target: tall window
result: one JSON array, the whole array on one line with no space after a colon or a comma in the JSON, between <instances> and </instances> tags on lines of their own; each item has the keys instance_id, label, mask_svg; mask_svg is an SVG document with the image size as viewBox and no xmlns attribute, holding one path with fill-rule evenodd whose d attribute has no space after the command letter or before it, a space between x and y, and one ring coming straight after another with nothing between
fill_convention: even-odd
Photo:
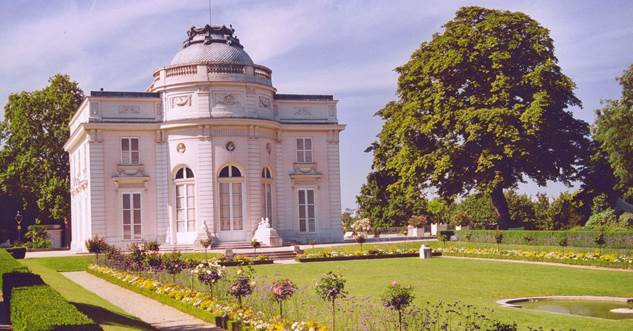
<instances>
[{"instance_id":1,"label":"tall window","mask_svg":"<svg viewBox=\"0 0 633 331\"><path fill-rule=\"evenodd\" d=\"M122 193L122 206L123 228L123 235L124 239L141 239L141 193Z\"/></svg>"},{"instance_id":2,"label":"tall window","mask_svg":"<svg viewBox=\"0 0 633 331\"><path fill-rule=\"evenodd\" d=\"M240 170L234 166L226 166L220 171L219 178L220 202L220 227L222 231L238 230L242 230L242 176Z\"/></svg>"},{"instance_id":3,"label":"tall window","mask_svg":"<svg viewBox=\"0 0 633 331\"><path fill-rule=\"evenodd\" d=\"M139 157L139 138L121 138L121 164L140 164Z\"/></svg>"},{"instance_id":4,"label":"tall window","mask_svg":"<svg viewBox=\"0 0 633 331\"><path fill-rule=\"evenodd\" d=\"M176 222L177 232L195 232L195 218L196 213L195 206L195 188L193 171L190 168L184 167L178 170L175 177L176 191Z\"/></svg>"},{"instance_id":5,"label":"tall window","mask_svg":"<svg viewBox=\"0 0 633 331\"><path fill-rule=\"evenodd\" d=\"M313 162L312 153L312 142L311 138L297 138L296 142L297 144L297 162L300 163L309 163Z\"/></svg>"},{"instance_id":6,"label":"tall window","mask_svg":"<svg viewBox=\"0 0 633 331\"><path fill-rule=\"evenodd\" d=\"M316 226L315 214L314 189L300 189L296 192L298 192L299 212L299 226L300 232L315 232Z\"/></svg>"},{"instance_id":7,"label":"tall window","mask_svg":"<svg viewBox=\"0 0 633 331\"><path fill-rule=\"evenodd\" d=\"M268 218L272 227L272 176L269 168L264 168L262 171L262 217Z\"/></svg>"}]
</instances>

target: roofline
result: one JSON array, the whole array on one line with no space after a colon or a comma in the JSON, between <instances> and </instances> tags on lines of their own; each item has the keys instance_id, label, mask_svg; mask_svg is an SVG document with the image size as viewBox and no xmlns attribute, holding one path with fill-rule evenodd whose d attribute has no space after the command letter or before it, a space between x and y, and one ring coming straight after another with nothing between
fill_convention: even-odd
<instances>
[{"instance_id":1,"label":"roofline","mask_svg":"<svg viewBox=\"0 0 633 331\"><path fill-rule=\"evenodd\" d=\"M146 92L124 91L105 91L90 91L90 97L115 97L119 98L123 97L136 98L160 98L160 93L156 92Z\"/></svg>"},{"instance_id":2,"label":"roofline","mask_svg":"<svg viewBox=\"0 0 633 331\"><path fill-rule=\"evenodd\" d=\"M315 95L307 94L275 94L274 97L275 100L319 100L334 101L334 99L333 95L321 95L313 94Z\"/></svg>"}]
</instances>

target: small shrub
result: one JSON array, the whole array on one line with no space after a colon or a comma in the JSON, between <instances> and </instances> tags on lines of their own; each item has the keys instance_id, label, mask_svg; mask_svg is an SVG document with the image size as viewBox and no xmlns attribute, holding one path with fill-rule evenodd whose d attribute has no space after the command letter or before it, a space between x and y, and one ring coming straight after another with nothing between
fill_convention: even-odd
<instances>
[{"instance_id":1,"label":"small shrub","mask_svg":"<svg viewBox=\"0 0 633 331\"><path fill-rule=\"evenodd\" d=\"M182 257L181 253L178 251L174 251L163 256L163 267L166 272L172 276L172 280L175 284L176 275L180 273L186 266L186 264Z\"/></svg>"},{"instance_id":2,"label":"small shrub","mask_svg":"<svg viewBox=\"0 0 633 331\"><path fill-rule=\"evenodd\" d=\"M504 237L502 232L497 232L495 235L495 241L497 245L497 249L499 250L499 246L503 241L503 237Z\"/></svg>"},{"instance_id":3,"label":"small shrub","mask_svg":"<svg viewBox=\"0 0 633 331\"><path fill-rule=\"evenodd\" d=\"M153 252L159 252L160 248L160 244L155 240L144 243L144 245L143 245L146 251Z\"/></svg>"},{"instance_id":4,"label":"small shrub","mask_svg":"<svg viewBox=\"0 0 633 331\"><path fill-rule=\"evenodd\" d=\"M406 287L401 285L394 281L386 290L382 296L383 305L387 308L397 311L398 315L398 320L399 330L402 330L403 325L402 316L403 311L411 304L414 298L412 291L412 287L408 286Z\"/></svg>"},{"instance_id":5,"label":"small shrub","mask_svg":"<svg viewBox=\"0 0 633 331\"><path fill-rule=\"evenodd\" d=\"M273 283L271 288L271 292L275 300L279 305L279 309L280 317L283 317L283 302L290 298L296 291L297 287L291 280L287 279L280 279L282 280L277 280Z\"/></svg>"},{"instance_id":6,"label":"small shrub","mask_svg":"<svg viewBox=\"0 0 633 331\"><path fill-rule=\"evenodd\" d=\"M423 228L425 225L429 223L428 217L423 215L415 215L410 217L408 221L408 225L409 225L416 228Z\"/></svg>"},{"instance_id":7,"label":"small shrub","mask_svg":"<svg viewBox=\"0 0 633 331\"><path fill-rule=\"evenodd\" d=\"M213 298L213 292L214 286L223 276L225 271L225 267L220 265L217 261L209 261L211 262L201 263L194 267L192 272L197 276L200 282L208 286L209 286L211 298Z\"/></svg>"},{"instance_id":8,"label":"small shrub","mask_svg":"<svg viewBox=\"0 0 633 331\"><path fill-rule=\"evenodd\" d=\"M354 236L355 241L360 245L360 249L362 252L362 246L365 241L366 243L366 238L364 234L360 233Z\"/></svg>"},{"instance_id":9,"label":"small shrub","mask_svg":"<svg viewBox=\"0 0 633 331\"><path fill-rule=\"evenodd\" d=\"M98 265L99 263L99 258L100 254L105 253L109 248L109 246L105 240L105 239L98 236L94 236L93 238L86 240L85 245L88 252L95 254L95 258Z\"/></svg>"},{"instance_id":10,"label":"small shrub","mask_svg":"<svg viewBox=\"0 0 633 331\"><path fill-rule=\"evenodd\" d=\"M345 284L346 282L342 275L331 272L327 272L321 279L319 279L315 285L315 289L318 295L322 300L331 302L332 318L332 330L336 330L335 323L336 308L335 303L337 299L342 299L346 297L348 293L345 290Z\"/></svg>"},{"instance_id":11,"label":"small shrub","mask_svg":"<svg viewBox=\"0 0 633 331\"><path fill-rule=\"evenodd\" d=\"M248 296L252 294L255 283L251 280L250 276L241 269L237 271L237 276L236 278L229 288L229 293L237 299L240 309L242 306L242 297Z\"/></svg>"},{"instance_id":12,"label":"small shrub","mask_svg":"<svg viewBox=\"0 0 633 331\"><path fill-rule=\"evenodd\" d=\"M563 254L565 251L565 247L569 246L568 245L568 241L567 237L564 237L560 239L559 244L563 249Z\"/></svg>"},{"instance_id":13,"label":"small shrub","mask_svg":"<svg viewBox=\"0 0 633 331\"><path fill-rule=\"evenodd\" d=\"M438 239L443 242L443 243L445 247L446 242L449 241L454 234L454 231L450 230L442 230L444 231L439 231L438 235Z\"/></svg>"},{"instance_id":14,"label":"small shrub","mask_svg":"<svg viewBox=\"0 0 633 331\"><path fill-rule=\"evenodd\" d=\"M254 248L254 252L256 253L256 249L260 247L261 245L261 243L255 239L254 238L251 242L251 246Z\"/></svg>"}]
</instances>

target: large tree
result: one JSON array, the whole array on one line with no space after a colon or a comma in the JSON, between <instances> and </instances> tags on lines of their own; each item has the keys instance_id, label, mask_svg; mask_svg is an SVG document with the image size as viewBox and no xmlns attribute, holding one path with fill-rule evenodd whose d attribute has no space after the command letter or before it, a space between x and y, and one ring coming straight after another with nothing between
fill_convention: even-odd
<instances>
[{"instance_id":1,"label":"large tree","mask_svg":"<svg viewBox=\"0 0 633 331\"><path fill-rule=\"evenodd\" d=\"M79 89L78 84L65 75L55 75L49 79L49 85L40 90L11 94L4 110L4 120L0 125L0 140L3 146L0 152L0 189L19 199L23 209L37 210L36 217L45 220L61 220L70 215L69 172L68 156L62 148L69 136L69 122L84 97L83 92Z\"/></svg>"},{"instance_id":2,"label":"large tree","mask_svg":"<svg viewBox=\"0 0 633 331\"><path fill-rule=\"evenodd\" d=\"M458 195L475 191L491 196L499 227L508 227L510 218L503 191L529 178L543 186L550 180L568 183L578 178L578 170L586 156L589 129L586 123L573 117L569 107L582 105L573 92L575 86L572 80L562 73L555 56L553 43L548 30L524 13L493 10L477 7L464 7L458 11L455 18L444 25L444 32L434 35L431 41L422 43L407 63L396 69L399 74L398 87L399 100L379 114L385 122L382 134L388 134L395 152L384 160L386 168L396 172L409 189L422 189L434 186L440 195L449 200Z\"/></svg>"},{"instance_id":3,"label":"large tree","mask_svg":"<svg viewBox=\"0 0 633 331\"><path fill-rule=\"evenodd\" d=\"M631 65L618 80L622 87L622 97L617 100L607 100L601 109L597 110L597 118L593 128L594 139L599 143L600 147L607 155L608 162L617 178L615 188L620 192L628 199L633 200L633 65Z\"/></svg>"}]
</instances>

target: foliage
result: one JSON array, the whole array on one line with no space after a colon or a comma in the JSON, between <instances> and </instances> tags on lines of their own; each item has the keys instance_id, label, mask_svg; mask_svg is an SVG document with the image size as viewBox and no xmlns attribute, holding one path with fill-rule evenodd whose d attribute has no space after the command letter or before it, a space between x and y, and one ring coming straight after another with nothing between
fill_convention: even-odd
<instances>
[{"instance_id":1,"label":"foliage","mask_svg":"<svg viewBox=\"0 0 633 331\"><path fill-rule=\"evenodd\" d=\"M279 279L274 281L271 288L271 292L274 298L279 304L280 316L283 316L283 302L290 298L297 290L297 285L288 279Z\"/></svg>"},{"instance_id":2,"label":"foliage","mask_svg":"<svg viewBox=\"0 0 633 331\"><path fill-rule=\"evenodd\" d=\"M633 213L624 213L619 216L618 222L621 226L626 228L629 229L633 229Z\"/></svg>"},{"instance_id":3,"label":"foliage","mask_svg":"<svg viewBox=\"0 0 633 331\"><path fill-rule=\"evenodd\" d=\"M345 231L351 231L351 226L355 219L349 211L343 211L341 215L341 223L344 230Z\"/></svg>"},{"instance_id":4,"label":"foliage","mask_svg":"<svg viewBox=\"0 0 633 331\"><path fill-rule=\"evenodd\" d=\"M593 231L539 231L507 230L502 231L504 244L526 244L525 239L525 235L534 238L527 244L537 246L557 246L562 238L567 238L570 246L579 247L595 247L594 238L597 232ZM602 232L606 242L605 247L614 248L622 248L629 249L633 248L633 231L606 231ZM498 231L490 230L462 230L457 232L458 239L462 241L486 243L495 243L495 236Z\"/></svg>"},{"instance_id":5,"label":"foliage","mask_svg":"<svg viewBox=\"0 0 633 331\"><path fill-rule=\"evenodd\" d=\"M197 264L192 271L193 274L197 275L198 280L205 285L209 286L211 298L213 298L213 290L214 286L224 275L225 271L225 267L219 264L217 260L213 260L203 263Z\"/></svg>"},{"instance_id":6,"label":"foliage","mask_svg":"<svg viewBox=\"0 0 633 331\"><path fill-rule=\"evenodd\" d=\"M598 230L602 230L611 229L615 230L619 229L618 218L614 210L610 208L605 210L591 215L588 220L585 226L592 229Z\"/></svg>"},{"instance_id":7,"label":"foliage","mask_svg":"<svg viewBox=\"0 0 633 331\"><path fill-rule=\"evenodd\" d=\"M422 43L407 63L398 68L398 101L390 104L378 113L385 122L379 137L381 145L389 138L392 153L383 155L387 170L397 174L397 181L403 184L409 192L419 192L427 188L436 188L440 196L449 199L461 194L476 191L489 195L493 204L498 225L505 229L509 224L509 216L503 191L529 178L541 186L552 179L568 183L577 179L579 166L586 152L588 127L585 122L575 119L567 108L581 104L572 91L575 86L572 80L562 73L555 56L553 42L547 29L523 13L494 10L477 7L465 7L458 10L455 18L444 25L444 31L434 35L431 41Z\"/></svg>"},{"instance_id":8,"label":"foliage","mask_svg":"<svg viewBox=\"0 0 633 331\"><path fill-rule=\"evenodd\" d=\"M514 189L510 189L505 192L505 197L508 204L508 208L511 222L513 226L529 228L536 228L536 215L533 201L531 199L527 194L520 194Z\"/></svg>"},{"instance_id":9,"label":"foliage","mask_svg":"<svg viewBox=\"0 0 633 331\"><path fill-rule=\"evenodd\" d=\"M26 247L31 248L47 248L51 246L51 242L49 239L47 231L45 226L41 224L40 220L36 220L35 224L27 226L27 231L24 237L29 240L25 245Z\"/></svg>"},{"instance_id":10,"label":"foliage","mask_svg":"<svg viewBox=\"0 0 633 331\"><path fill-rule=\"evenodd\" d=\"M255 283L251 278L249 274L245 272L240 268L237 272L237 276L229 288L229 293L237 299L240 307L242 307L242 297L248 296L252 294Z\"/></svg>"},{"instance_id":11,"label":"foliage","mask_svg":"<svg viewBox=\"0 0 633 331\"><path fill-rule=\"evenodd\" d=\"M69 124L73 115L83 100L84 96L78 85L67 76L58 74L49 79L49 85L41 90L11 94L4 110L4 120L0 125L0 145L4 147L0 151L0 191L9 192L19 199L23 209L36 209L40 212L35 217L44 220L50 218L60 220L70 215L70 180L68 155L62 148L69 136Z\"/></svg>"},{"instance_id":12,"label":"foliage","mask_svg":"<svg viewBox=\"0 0 633 331\"><path fill-rule=\"evenodd\" d=\"M408 221L408 225L418 228L423 228L428 222L429 221L427 217L423 215L414 215L410 217Z\"/></svg>"},{"instance_id":13,"label":"foliage","mask_svg":"<svg viewBox=\"0 0 633 331\"><path fill-rule=\"evenodd\" d=\"M57 330L68 329L95 330L102 330L97 324L81 312L73 305L68 302L58 293L50 287L46 285L37 286L19 287L14 289L12 293L11 304L11 319L13 330L20 331L39 331Z\"/></svg>"},{"instance_id":14,"label":"foliage","mask_svg":"<svg viewBox=\"0 0 633 331\"><path fill-rule=\"evenodd\" d=\"M182 257L181 253L178 251L176 251L163 255L163 266L166 271L175 279L175 275L179 273L186 268L186 264Z\"/></svg>"},{"instance_id":15,"label":"foliage","mask_svg":"<svg viewBox=\"0 0 633 331\"><path fill-rule=\"evenodd\" d=\"M98 262L100 254L106 252L109 248L109 246L103 237L95 236L93 238L86 240L85 245L89 253L92 253L96 255L97 262Z\"/></svg>"},{"instance_id":16,"label":"foliage","mask_svg":"<svg viewBox=\"0 0 633 331\"><path fill-rule=\"evenodd\" d=\"M342 275L330 271L324 275L316 282L315 286L315 290L317 294L322 300L327 301L331 303L332 312L332 330L336 330L335 315L336 317L336 306L335 304L336 300L345 298L348 293L345 289L345 284L346 282Z\"/></svg>"},{"instance_id":17,"label":"foliage","mask_svg":"<svg viewBox=\"0 0 633 331\"><path fill-rule=\"evenodd\" d=\"M144 249L150 252L158 252L160 249L160 244L155 240L151 241L145 242L143 244Z\"/></svg>"},{"instance_id":18,"label":"foliage","mask_svg":"<svg viewBox=\"0 0 633 331\"><path fill-rule=\"evenodd\" d=\"M455 210L455 214L460 213L467 216L470 221L470 225L474 228L481 229L490 229L496 227L495 214L494 209L488 197L482 194L473 194L467 196L456 205Z\"/></svg>"},{"instance_id":19,"label":"foliage","mask_svg":"<svg viewBox=\"0 0 633 331\"><path fill-rule=\"evenodd\" d=\"M450 212L449 207L445 201L438 198L430 200L427 204L427 210L431 217L433 223L442 224L448 224L450 219L449 212Z\"/></svg>"},{"instance_id":20,"label":"foliage","mask_svg":"<svg viewBox=\"0 0 633 331\"><path fill-rule=\"evenodd\" d=\"M387 308L394 310L398 312L398 321L399 329L402 330L403 323L402 318L402 313L412 302L414 298L412 291L412 287L408 286L403 286L399 284L395 281L393 281L383 294L381 298L383 305Z\"/></svg>"},{"instance_id":21,"label":"foliage","mask_svg":"<svg viewBox=\"0 0 633 331\"><path fill-rule=\"evenodd\" d=\"M633 100L631 97L633 94L633 65L631 65L618 80L622 87L622 95L620 99L616 100L608 100L603 103L602 108L596 111L597 118L592 128L593 137L598 143L600 147L607 155L607 160L617 180L614 187L628 199L633 199L633 135L630 134L633 132Z\"/></svg>"},{"instance_id":22,"label":"foliage","mask_svg":"<svg viewBox=\"0 0 633 331\"><path fill-rule=\"evenodd\" d=\"M582 202L577 199L577 193L561 192L559 196L551 202L549 212L550 220L547 224L547 227L543 230L560 230L569 229L583 225L583 216L580 211L582 207Z\"/></svg>"}]
</instances>

